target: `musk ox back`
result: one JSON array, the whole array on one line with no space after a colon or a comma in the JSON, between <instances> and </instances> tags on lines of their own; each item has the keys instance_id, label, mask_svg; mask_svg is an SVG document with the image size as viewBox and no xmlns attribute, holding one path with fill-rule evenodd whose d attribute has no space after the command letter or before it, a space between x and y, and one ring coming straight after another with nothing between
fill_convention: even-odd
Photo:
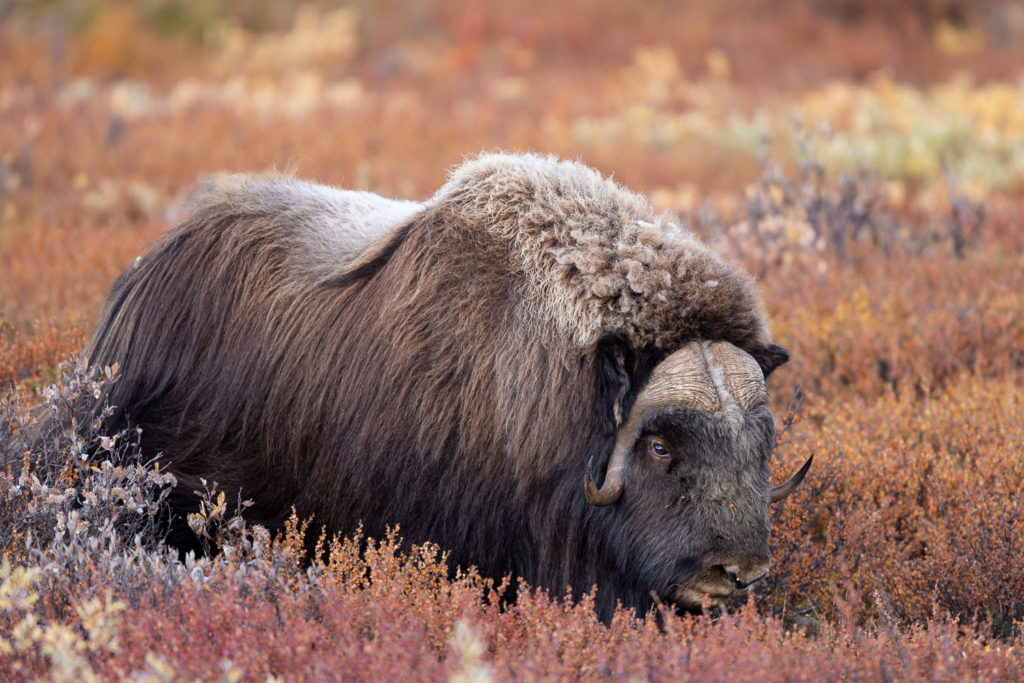
<instances>
[{"instance_id":1,"label":"musk ox back","mask_svg":"<svg viewBox=\"0 0 1024 683\"><path fill-rule=\"evenodd\" d=\"M484 155L459 167L432 199L420 205L282 179L231 179L208 190L187 220L166 233L116 281L86 355L92 363L121 365L121 378L110 390L114 426L140 425L143 448L176 475L174 542L185 548L195 541L181 517L194 507L200 477L254 502L246 516L274 528L294 509L337 532L352 532L359 523L372 536L397 523L406 542L434 541L450 551L453 565L476 565L485 576L515 575L560 594L570 584L577 594L598 585L598 611L607 618L617 602L645 611L657 597L691 609L736 595L768 569L768 502L790 491L800 478L770 492L767 461L775 438L762 378L788 356L772 342L751 280L684 230L652 214L645 201L582 165L531 155Z\"/></svg>"}]
</instances>

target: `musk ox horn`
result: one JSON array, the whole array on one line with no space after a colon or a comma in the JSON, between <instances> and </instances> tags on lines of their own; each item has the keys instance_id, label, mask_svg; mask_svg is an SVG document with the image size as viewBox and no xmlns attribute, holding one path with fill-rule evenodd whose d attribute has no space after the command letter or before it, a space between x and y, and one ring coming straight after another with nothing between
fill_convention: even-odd
<instances>
[{"instance_id":1,"label":"musk ox horn","mask_svg":"<svg viewBox=\"0 0 1024 683\"><path fill-rule=\"evenodd\" d=\"M800 484L803 480L809 469L813 460L813 453L796 474L784 483L770 489L770 502L775 503L789 496Z\"/></svg>"},{"instance_id":2,"label":"musk ox horn","mask_svg":"<svg viewBox=\"0 0 1024 683\"><path fill-rule=\"evenodd\" d=\"M596 506L605 506L616 502L621 496L627 457L634 444L639 423L646 414L671 406L681 406L704 412L717 412L728 401L734 401L744 410L749 410L767 401L762 372L758 364L749 354L726 342L690 342L666 358L655 367L647 384L637 397L624 425L619 428L602 487L598 489L588 471L585 477L585 492L590 503Z\"/></svg>"},{"instance_id":3,"label":"musk ox horn","mask_svg":"<svg viewBox=\"0 0 1024 683\"><path fill-rule=\"evenodd\" d=\"M759 364L752 356L727 342L714 342L707 346L707 357L709 371L713 373L721 372L721 380L725 392L720 394L724 402L730 396L746 412L767 402L767 394L764 375Z\"/></svg>"}]
</instances>

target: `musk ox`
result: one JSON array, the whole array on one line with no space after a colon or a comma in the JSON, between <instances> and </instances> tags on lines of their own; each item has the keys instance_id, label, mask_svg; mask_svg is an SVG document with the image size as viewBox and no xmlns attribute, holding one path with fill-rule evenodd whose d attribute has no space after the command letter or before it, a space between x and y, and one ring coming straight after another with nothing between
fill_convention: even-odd
<instances>
[{"instance_id":1,"label":"musk ox","mask_svg":"<svg viewBox=\"0 0 1024 683\"><path fill-rule=\"evenodd\" d=\"M433 541L449 551L452 566L476 565L484 576L513 575L559 594L570 585L577 596L597 585L597 610L607 619L618 602L642 612L658 599L691 610L743 593L769 569L769 502L792 491L807 468L781 487L770 489L768 462L775 436L763 379L788 356L772 342L752 279L674 223L653 216L645 200L582 165L539 155L483 155L460 166L430 201L408 203L281 178L232 178L212 184L184 222L166 233L116 281L85 354L92 364L120 364L120 379L110 390L113 426L140 426L144 452L158 457L179 481L171 502L179 517L170 539L184 548L195 541L179 516L194 508L200 477L254 503L245 513L254 522L277 528L294 508L334 532L353 532L360 523L370 537L398 524L406 543Z\"/></svg>"}]
</instances>

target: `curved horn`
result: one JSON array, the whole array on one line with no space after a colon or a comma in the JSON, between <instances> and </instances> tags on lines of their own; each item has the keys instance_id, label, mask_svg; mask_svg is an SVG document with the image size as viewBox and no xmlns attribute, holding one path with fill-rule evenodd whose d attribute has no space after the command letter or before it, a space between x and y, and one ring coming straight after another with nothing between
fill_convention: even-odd
<instances>
[{"instance_id":1,"label":"curved horn","mask_svg":"<svg viewBox=\"0 0 1024 683\"><path fill-rule=\"evenodd\" d=\"M800 484L803 480L809 469L813 460L813 453L800 469L788 480L782 484L771 488L769 492L770 496L770 503L775 503L785 498L793 492Z\"/></svg>"},{"instance_id":2,"label":"curved horn","mask_svg":"<svg viewBox=\"0 0 1024 683\"><path fill-rule=\"evenodd\" d=\"M745 412L767 402L767 394L764 375L759 364L752 356L728 342L714 342L707 346L709 367L714 368L713 374L716 384L721 380L721 387L727 395L732 397Z\"/></svg>"},{"instance_id":3,"label":"curved horn","mask_svg":"<svg viewBox=\"0 0 1024 683\"><path fill-rule=\"evenodd\" d=\"M710 412L718 411L722 407L719 394L709 372L703 348L698 342L691 342L667 357L653 369L648 383L638 395L624 425L619 428L602 487L598 490L588 470L585 476L585 492L590 503L596 506L605 506L617 502L623 489L623 476L627 457L634 443L638 426L644 415L664 407L679 405Z\"/></svg>"}]
</instances>

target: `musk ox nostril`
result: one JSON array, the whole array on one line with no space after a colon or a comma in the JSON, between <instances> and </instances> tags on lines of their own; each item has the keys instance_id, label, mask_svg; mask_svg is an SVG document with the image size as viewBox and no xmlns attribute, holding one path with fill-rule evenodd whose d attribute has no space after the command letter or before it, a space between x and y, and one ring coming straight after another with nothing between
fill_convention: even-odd
<instances>
[{"instance_id":1,"label":"musk ox nostril","mask_svg":"<svg viewBox=\"0 0 1024 683\"><path fill-rule=\"evenodd\" d=\"M741 568L739 565L731 565L723 566L723 570L726 574L733 582L736 589L741 590L750 587L762 578L768 573L768 563L758 563L756 564L748 565Z\"/></svg>"}]
</instances>

